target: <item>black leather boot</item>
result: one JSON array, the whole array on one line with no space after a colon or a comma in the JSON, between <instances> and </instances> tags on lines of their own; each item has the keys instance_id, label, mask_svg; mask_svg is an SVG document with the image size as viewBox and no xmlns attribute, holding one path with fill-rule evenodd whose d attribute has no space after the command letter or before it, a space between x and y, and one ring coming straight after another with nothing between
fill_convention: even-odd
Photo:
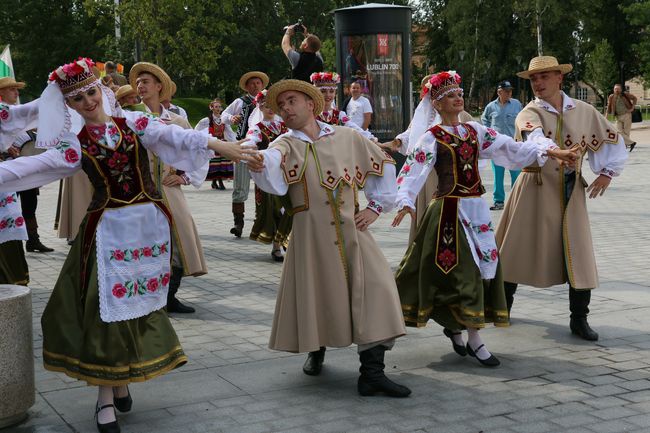
<instances>
[{"instance_id":1,"label":"black leather boot","mask_svg":"<svg viewBox=\"0 0 650 433\"><path fill-rule=\"evenodd\" d=\"M245 203L232 203L232 210L234 221L234 226L231 228L230 233L235 235L236 237L240 238L242 234L244 225L244 221Z\"/></svg>"},{"instance_id":2,"label":"black leather boot","mask_svg":"<svg viewBox=\"0 0 650 433\"><path fill-rule=\"evenodd\" d=\"M518 285L517 283L505 282L504 281L504 286L505 296L507 304L508 313L510 314L514 300L514 296L516 292Z\"/></svg>"},{"instance_id":3,"label":"black leather boot","mask_svg":"<svg viewBox=\"0 0 650 433\"><path fill-rule=\"evenodd\" d=\"M591 329L587 320L587 316L589 312L588 306L590 302L591 294L591 290L577 290L572 287L570 287L569 297L571 314L570 327L572 334L577 335L586 340L591 341L597 341L599 337L597 332Z\"/></svg>"},{"instance_id":4,"label":"black leather boot","mask_svg":"<svg viewBox=\"0 0 650 433\"><path fill-rule=\"evenodd\" d=\"M45 253L54 251L54 249L48 247L41 243L38 233L38 226L36 218L25 218L25 222L28 235L28 239L25 246L28 252L41 252Z\"/></svg>"},{"instance_id":5,"label":"black leather boot","mask_svg":"<svg viewBox=\"0 0 650 433\"><path fill-rule=\"evenodd\" d=\"M194 307L187 306L183 304L176 298L176 294L180 285L183 274L184 273L183 268L177 267L172 267L168 291L167 300L167 313L194 313L195 311Z\"/></svg>"},{"instance_id":6,"label":"black leather boot","mask_svg":"<svg viewBox=\"0 0 650 433\"><path fill-rule=\"evenodd\" d=\"M386 349L383 345L379 345L359 353L361 365L359 370L361 374L358 380L358 391L361 396L372 396L378 394L384 394L393 397L406 397L411 394L411 390L405 386L397 384L386 377L384 373L385 364L384 363L384 356Z\"/></svg>"},{"instance_id":7,"label":"black leather boot","mask_svg":"<svg viewBox=\"0 0 650 433\"><path fill-rule=\"evenodd\" d=\"M321 373L326 347L320 347L319 351L309 352L307 359L303 366L303 372L308 375L315 376Z\"/></svg>"}]
</instances>

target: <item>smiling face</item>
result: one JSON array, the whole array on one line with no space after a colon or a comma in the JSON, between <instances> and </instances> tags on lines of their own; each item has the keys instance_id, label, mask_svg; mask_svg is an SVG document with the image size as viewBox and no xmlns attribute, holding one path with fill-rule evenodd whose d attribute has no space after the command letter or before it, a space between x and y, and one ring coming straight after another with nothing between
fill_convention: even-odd
<instances>
[{"instance_id":1,"label":"smiling face","mask_svg":"<svg viewBox=\"0 0 650 433\"><path fill-rule=\"evenodd\" d=\"M433 106L439 113L444 114L460 114L464 109L463 89L459 89L455 91L450 92L445 95L439 100L433 100Z\"/></svg>"},{"instance_id":2,"label":"smiling face","mask_svg":"<svg viewBox=\"0 0 650 433\"><path fill-rule=\"evenodd\" d=\"M264 103L263 102L260 106L260 111L261 111L263 115L263 119L269 121L273 120L275 118L275 114L268 104Z\"/></svg>"},{"instance_id":3,"label":"smiling face","mask_svg":"<svg viewBox=\"0 0 650 433\"><path fill-rule=\"evenodd\" d=\"M309 122L314 120L314 102L303 93L291 90L280 93L277 97L276 102L279 109L279 114L283 119L287 127L291 129L300 130L304 128Z\"/></svg>"},{"instance_id":4,"label":"smiling face","mask_svg":"<svg viewBox=\"0 0 650 433\"><path fill-rule=\"evenodd\" d=\"M357 99L360 95L361 97L361 86L359 83L355 82L356 83L352 83L350 87L350 93L354 99Z\"/></svg>"},{"instance_id":5,"label":"smiling face","mask_svg":"<svg viewBox=\"0 0 650 433\"><path fill-rule=\"evenodd\" d=\"M220 100L213 100L210 105L210 109L214 115L215 116L220 116L223 109L223 108L222 104Z\"/></svg>"},{"instance_id":6,"label":"smiling face","mask_svg":"<svg viewBox=\"0 0 650 433\"><path fill-rule=\"evenodd\" d=\"M137 92L140 97L145 103L153 98L159 98L160 92L162 89L162 85L160 81L153 75L149 73L141 73L138 77L136 81L136 88Z\"/></svg>"},{"instance_id":7,"label":"smiling face","mask_svg":"<svg viewBox=\"0 0 650 433\"><path fill-rule=\"evenodd\" d=\"M550 100L557 96L560 91L563 75L558 71L546 71L533 74L530 77L531 87L536 97L545 100Z\"/></svg>"},{"instance_id":8,"label":"smiling face","mask_svg":"<svg viewBox=\"0 0 650 433\"><path fill-rule=\"evenodd\" d=\"M103 123L107 116L103 110L102 93L99 88L100 87L95 86L72 97L66 98L66 102L68 106L78 112L84 119L88 123L98 124L99 123Z\"/></svg>"},{"instance_id":9,"label":"smiling face","mask_svg":"<svg viewBox=\"0 0 650 433\"><path fill-rule=\"evenodd\" d=\"M336 96L336 90L335 88L327 87L322 87L319 89L323 96L325 104L324 107L324 111L329 111Z\"/></svg>"}]
</instances>

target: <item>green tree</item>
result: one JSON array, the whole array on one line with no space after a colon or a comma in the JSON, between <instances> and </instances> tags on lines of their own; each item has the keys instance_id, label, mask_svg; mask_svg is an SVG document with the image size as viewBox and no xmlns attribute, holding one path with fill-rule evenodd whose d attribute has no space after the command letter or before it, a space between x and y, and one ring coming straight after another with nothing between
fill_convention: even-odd
<instances>
[{"instance_id":1,"label":"green tree","mask_svg":"<svg viewBox=\"0 0 650 433\"><path fill-rule=\"evenodd\" d=\"M650 84L650 1L636 1L623 8L624 13L631 24L638 27L639 31L636 31L634 36L638 37L636 43L630 41L629 45L634 51L633 55L625 58L626 63L630 60L637 60L639 66L638 70L642 75L645 82Z\"/></svg>"},{"instance_id":2,"label":"green tree","mask_svg":"<svg viewBox=\"0 0 650 433\"><path fill-rule=\"evenodd\" d=\"M609 91L617 81L617 70L613 50L611 46L607 40L603 39L595 47L593 51L586 56L586 73L584 81L590 85L596 92L603 105Z\"/></svg>"}]
</instances>

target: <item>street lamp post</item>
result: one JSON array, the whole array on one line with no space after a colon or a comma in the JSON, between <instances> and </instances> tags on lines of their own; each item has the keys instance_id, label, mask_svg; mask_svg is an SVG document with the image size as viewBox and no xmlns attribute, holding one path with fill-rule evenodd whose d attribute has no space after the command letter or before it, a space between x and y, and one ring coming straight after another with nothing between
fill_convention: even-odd
<instances>
[{"instance_id":1,"label":"street lamp post","mask_svg":"<svg viewBox=\"0 0 650 433\"><path fill-rule=\"evenodd\" d=\"M465 55L465 51L463 50L459 50L458 53L460 59L460 63L462 64ZM465 80L461 81L461 87L463 90L464 92L464 81ZM461 66L463 66L462 65L458 65ZM461 69L460 66L459 69ZM462 77L462 74L461 75Z\"/></svg>"},{"instance_id":2,"label":"street lamp post","mask_svg":"<svg viewBox=\"0 0 650 433\"><path fill-rule=\"evenodd\" d=\"M521 81L520 77L517 76L518 99L523 103L522 97L523 93L523 90L521 85ZM521 67L521 64L523 59L521 55L519 55L515 57L515 59L517 63L517 67Z\"/></svg>"},{"instance_id":3,"label":"street lamp post","mask_svg":"<svg viewBox=\"0 0 650 433\"><path fill-rule=\"evenodd\" d=\"M578 65L579 47L580 46L576 45L574 47L574 59L575 67L573 71L574 75L575 89L575 99L579 99L579 85L577 67Z\"/></svg>"},{"instance_id":4,"label":"street lamp post","mask_svg":"<svg viewBox=\"0 0 650 433\"><path fill-rule=\"evenodd\" d=\"M620 69L620 83L623 91L625 91L625 87L624 68L625 63L624 61L620 61L619 63Z\"/></svg>"}]
</instances>

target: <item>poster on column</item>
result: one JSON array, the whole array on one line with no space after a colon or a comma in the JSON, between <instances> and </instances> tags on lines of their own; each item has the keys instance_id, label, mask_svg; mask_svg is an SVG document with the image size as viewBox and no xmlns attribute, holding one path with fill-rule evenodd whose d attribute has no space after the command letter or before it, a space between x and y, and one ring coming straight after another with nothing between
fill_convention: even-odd
<instances>
[{"instance_id":1,"label":"poster on column","mask_svg":"<svg viewBox=\"0 0 650 433\"><path fill-rule=\"evenodd\" d=\"M363 94L370 100L373 110L372 120L369 130L381 140L391 139L404 130L402 111L403 107L402 92L403 78L402 39L401 34L366 34L364 35L351 35L343 36L342 45L346 51L344 58L344 69L341 73L344 93L348 98L350 84L356 81L360 82Z\"/></svg>"}]
</instances>

